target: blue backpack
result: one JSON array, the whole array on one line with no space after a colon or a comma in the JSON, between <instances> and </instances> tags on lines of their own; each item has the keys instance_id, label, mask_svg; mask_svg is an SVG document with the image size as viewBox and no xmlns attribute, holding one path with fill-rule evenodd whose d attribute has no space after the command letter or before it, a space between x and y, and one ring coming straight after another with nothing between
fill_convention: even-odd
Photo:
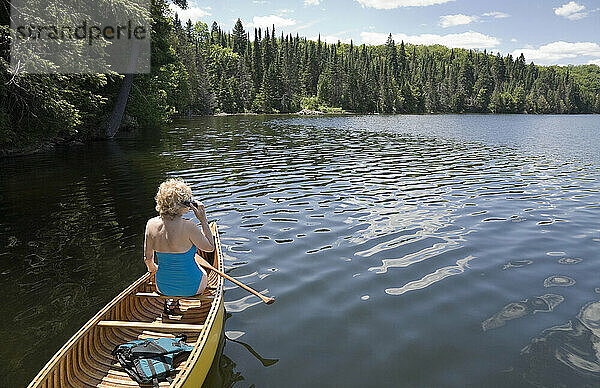
<instances>
[{"instance_id":1,"label":"blue backpack","mask_svg":"<svg viewBox=\"0 0 600 388\"><path fill-rule=\"evenodd\" d=\"M175 364L182 359L188 356L194 346L185 345L186 336L183 333L175 338L157 338L131 341L117 346L111 353L133 380L140 384L147 384L151 383L156 387L160 381L172 381L171 375L175 368Z\"/></svg>"}]
</instances>

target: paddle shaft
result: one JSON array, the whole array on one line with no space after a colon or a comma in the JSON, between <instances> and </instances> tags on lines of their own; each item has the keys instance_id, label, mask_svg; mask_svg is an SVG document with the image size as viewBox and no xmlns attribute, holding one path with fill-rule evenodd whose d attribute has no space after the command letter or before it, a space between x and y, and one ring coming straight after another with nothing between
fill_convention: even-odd
<instances>
[{"instance_id":1,"label":"paddle shaft","mask_svg":"<svg viewBox=\"0 0 600 388\"><path fill-rule=\"evenodd\" d=\"M258 292L233 278L226 274L218 270L211 265L202 263L202 266L215 272L226 279L232 282L241 287L247 291L259 297L264 303L269 304L273 303L274 299L263 295Z\"/></svg>"}]
</instances>

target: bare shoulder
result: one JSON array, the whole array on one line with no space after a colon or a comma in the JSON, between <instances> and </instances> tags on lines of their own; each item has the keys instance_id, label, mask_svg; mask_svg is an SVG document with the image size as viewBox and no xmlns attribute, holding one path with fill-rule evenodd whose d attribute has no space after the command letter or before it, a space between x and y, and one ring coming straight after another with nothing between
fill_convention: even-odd
<instances>
[{"instance_id":1,"label":"bare shoulder","mask_svg":"<svg viewBox=\"0 0 600 388\"><path fill-rule=\"evenodd\" d=\"M155 231L162 221L161 221L160 217L157 216L148 220L146 226L146 231L149 233Z\"/></svg>"}]
</instances>

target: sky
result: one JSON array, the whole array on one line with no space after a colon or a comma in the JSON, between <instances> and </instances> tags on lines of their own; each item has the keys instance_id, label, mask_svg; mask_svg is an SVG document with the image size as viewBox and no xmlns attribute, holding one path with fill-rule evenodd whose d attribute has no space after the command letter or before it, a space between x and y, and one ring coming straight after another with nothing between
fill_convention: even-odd
<instances>
[{"instance_id":1,"label":"sky","mask_svg":"<svg viewBox=\"0 0 600 388\"><path fill-rule=\"evenodd\" d=\"M477 0L188 0L188 9L182 10L171 4L171 9L177 11L182 20L202 21L210 26L214 20L226 31L230 31L239 17L253 40L254 27L271 28L274 23L277 36L284 32L315 40L320 34L322 40L332 43L352 41L356 44L384 44L390 32L397 44L401 41L416 44L441 44L445 46L484 50L517 56L523 53L528 62L533 61L538 65L595 64L600 65L600 0L507 0L499 1Z\"/></svg>"}]
</instances>

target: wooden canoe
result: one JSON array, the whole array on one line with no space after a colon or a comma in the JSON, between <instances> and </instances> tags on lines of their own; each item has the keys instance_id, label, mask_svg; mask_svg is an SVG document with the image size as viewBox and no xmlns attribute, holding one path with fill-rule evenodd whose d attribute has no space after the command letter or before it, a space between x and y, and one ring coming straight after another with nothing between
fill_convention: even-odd
<instances>
[{"instance_id":1,"label":"wooden canoe","mask_svg":"<svg viewBox=\"0 0 600 388\"><path fill-rule=\"evenodd\" d=\"M163 316L164 297L156 294L150 274L146 273L117 296L82 327L52 358L29 384L29 388L68 387L139 387L112 358L111 353L115 346L135 339L170 336L184 332L188 337L187 343L194 346L188 359L179 364L173 383L162 382L161 387L184 388L201 387L215 356L223 328L224 316L223 289L223 278L212 271L209 275L208 287L202 295L180 300L182 313L179 317L173 316ZM223 271L223 259L216 222L210 225L216 242L214 266ZM211 257L203 251L202 256L209 262L213 262Z\"/></svg>"}]
</instances>

